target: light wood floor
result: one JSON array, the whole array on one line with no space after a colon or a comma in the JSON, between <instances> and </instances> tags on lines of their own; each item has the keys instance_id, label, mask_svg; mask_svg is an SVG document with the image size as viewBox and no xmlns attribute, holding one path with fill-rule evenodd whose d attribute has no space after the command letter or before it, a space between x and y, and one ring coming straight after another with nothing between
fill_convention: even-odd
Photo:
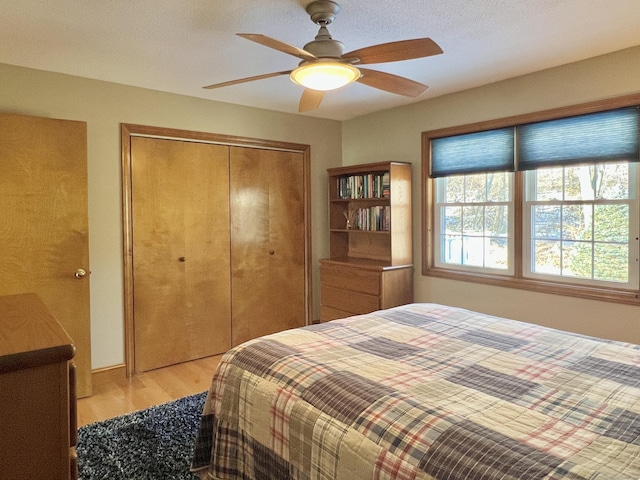
<instances>
[{"instance_id":1,"label":"light wood floor","mask_svg":"<svg viewBox=\"0 0 640 480\"><path fill-rule=\"evenodd\" d=\"M215 369L222 356L214 356L138 374L130 378L118 380L93 387L93 395L86 398L79 399L77 403L78 427L135 411L183 397L208 390Z\"/></svg>"}]
</instances>

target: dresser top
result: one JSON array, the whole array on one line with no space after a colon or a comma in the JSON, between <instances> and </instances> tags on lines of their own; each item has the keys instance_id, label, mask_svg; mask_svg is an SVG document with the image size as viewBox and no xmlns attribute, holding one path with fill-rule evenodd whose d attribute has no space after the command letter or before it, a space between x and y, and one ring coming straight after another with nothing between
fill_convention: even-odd
<instances>
[{"instance_id":1,"label":"dresser top","mask_svg":"<svg viewBox=\"0 0 640 480\"><path fill-rule=\"evenodd\" d=\"M75 348L69 336L48 310L40 298L33 293L14 295L0 296L0 373L52 363L70 360L75 355Z\"/></svg>"}]
</instances>

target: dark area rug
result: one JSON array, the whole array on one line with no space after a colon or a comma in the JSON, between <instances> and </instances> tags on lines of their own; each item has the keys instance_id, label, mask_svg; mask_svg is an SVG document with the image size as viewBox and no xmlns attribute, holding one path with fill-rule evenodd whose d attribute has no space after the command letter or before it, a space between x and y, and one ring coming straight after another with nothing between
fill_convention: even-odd
<instances>
[{"instance_id":1,"label":"dark area rug","mask_svg":"<svg viewBox=\"0 0 640 480\"><path fill-rule=\"evenodd\" d=\"M81 427L78 434L77 450L79 466L79 480L197 480L197 476L189 472L189 468L206 392L115 418Z\"/></svg>"}]
</instances>

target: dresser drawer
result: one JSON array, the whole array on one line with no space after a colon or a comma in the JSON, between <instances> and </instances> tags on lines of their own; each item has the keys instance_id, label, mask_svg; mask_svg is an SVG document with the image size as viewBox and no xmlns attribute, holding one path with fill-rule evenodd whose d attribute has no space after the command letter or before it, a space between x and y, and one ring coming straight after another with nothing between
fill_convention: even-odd
<instances>
[{"instance_id":1,"label":"dresser drawer","mask_svg":"<svg viewBox=\"0 0 640 480\"><path fill-rule=\"evenodd\" d=\"M320 321L323 322L349 317L353 315L353 313L341 310L323 305L321 305L320 314Z\"/></svg>"},{"instance_id":2,"label":"dresser drawer","mask_svg":"<svg viewBox=\"0 0 640 480\"><path fill-rule=\"evenodd\" d=\"M330 285L335 288L372 295L380 295L380 272L347 266L323 264L321 266L321 283L324 285ZM325 304L323 296L323 304Z\"/></svg>"},{"instance_id":3,"label":"dresser drawer","mask_svg":"<svg viewBox=\"0 0 640 480\"><path fill-rule=\"evenodd\" d=\"M322 285L321 290L322 305L328 307L353 314L362 314L371 312L379 309L380 297L362 293L350 291L333 287Z\"/></svg>"}]
</instances>

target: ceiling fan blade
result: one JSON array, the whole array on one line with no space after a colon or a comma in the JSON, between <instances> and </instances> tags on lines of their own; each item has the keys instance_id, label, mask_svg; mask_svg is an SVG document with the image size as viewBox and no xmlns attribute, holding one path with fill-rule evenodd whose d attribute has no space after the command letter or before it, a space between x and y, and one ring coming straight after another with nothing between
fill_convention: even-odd
<instances>
[{"instance_id":1,"label":"ceiling fan blade","mask_svg":"<svg viewBox=\"0 0 640 480\"><path fill-rule=\"evenodd\" d=\"M291 73L291 69L287 71L284 71L265 74L234 80L215 84L209 85L202 88L206 89L212 89L244 83L273 77L283 75L288 75Z\"/></svg>"},{"instance_id":2,"label":"ceiling fan blade","mask_svg":"<svg viewBox=\"0 0 640 480\"><path fill-rule=\"evenodd\" d=\"M316 60L317 58L313 55L300 48L290 45L275 39L261 34L253 34L237 33L236 35L276 50L295 56L304 60Z\"/></svg>"},{"instance_id":3,"label":"ceiling fan blade","mask_svg":"<svg viewBox=\"0 0 640 480\"><path fill-rule=\"evenodd\" d=\"M320 104L323 99L325 92L306 88L303 92L299 104L299 112L304 112L314 110L318 108Z\"/></svg>"},{"instance_id":4,"label":"ceiling fan blade","mask_svg":"<svg viewBox=\"0 0 640 480\"><path fill-rule=\"evenodd\" d=\"M426 57L443 53L443 51L434 41L429 38L420 38L409 40L399 41L381 44L363 48L343 54L342 58L346 59L355 58L359 59L358 64L372 64L399 61Z\"/></svg>"},{"instance_id":5,"label":"ceiling fan blade","mask_svg":"<svg viewBox=\"0 0 640 480\"><path fill-rule=\"evenodd\" d=\"M392 93L412 97L417 97L426 91L429 87L418 82L402 77L388 73L374 70L359 68L362 75L357 82Z\"/></svg>"}]
</instances>

